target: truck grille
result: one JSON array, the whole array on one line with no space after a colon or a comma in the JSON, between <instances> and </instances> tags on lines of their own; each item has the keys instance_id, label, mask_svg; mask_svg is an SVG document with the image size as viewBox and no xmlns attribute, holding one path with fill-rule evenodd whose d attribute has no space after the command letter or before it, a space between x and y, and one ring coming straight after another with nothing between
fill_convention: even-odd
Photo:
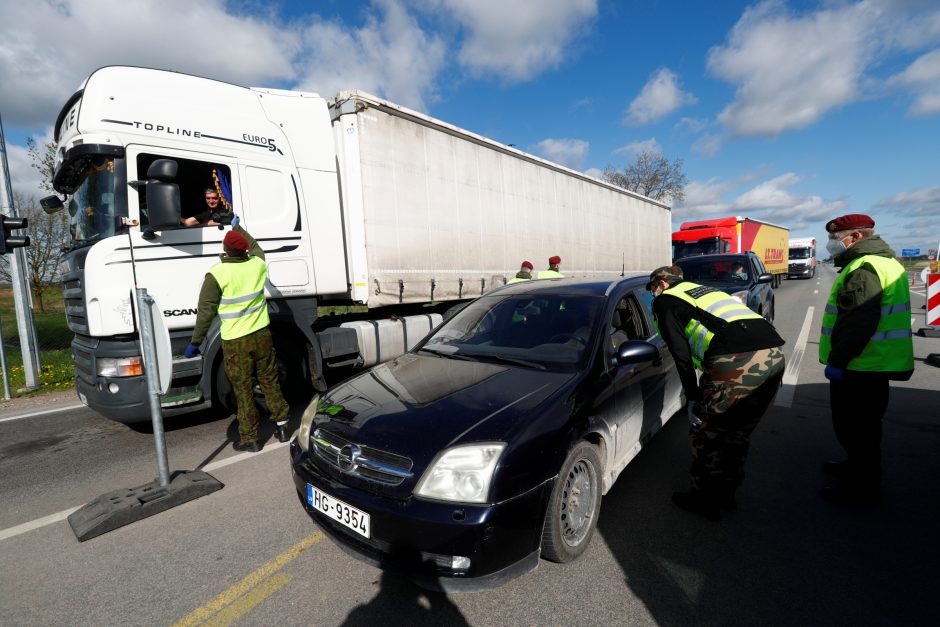
<instances>
[{"instance_id":1,"label":"truck grille","mask_svg":"<svg viewBox=\"0 0 940 627\"><path fill-rule=\"evenodd\" d=\"M84 264L89 248L85 248L73 252L67 255L67 263L70 269L61 275L65 313L68 326L74 333L88 335L88 323L83 290Z\"/></svg>"},{"instance_id":2,"label":"truck grille","mask_svg":"<svg viewBox=\"0 0 940 627\"><path fill-rule=\"evenodd\" d=\"M388 485L398 485L412 476L411 469L414 463L409 458L355 443L334 433L317 428L311 437L311 445L318 458L343 473L356 476Z\"/></svg>"}]
</instances>

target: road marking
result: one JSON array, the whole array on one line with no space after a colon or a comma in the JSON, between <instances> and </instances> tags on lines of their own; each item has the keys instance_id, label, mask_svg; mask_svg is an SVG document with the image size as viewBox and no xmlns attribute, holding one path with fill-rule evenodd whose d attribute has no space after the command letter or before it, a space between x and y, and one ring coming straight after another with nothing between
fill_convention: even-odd
<instances>
[{"instance_id":1,"label":"road marking","mask_svg":"<svg viewBox=\"0 0 940 627\"><path fill-rule=\"evenodd\" d=\"M805 353L805 348L812 323L815 307L810 306L807 311L802 327L789 361L786 367L782 382L782 386L775 399L774 405L791 408L796 386L798 382L800 365Z\"/></svg>"},{"instance_id":2,"label":"road marking","mask_svg":"<svg viewBox=\"0 0 940 627\"><path fill-rule=\"evenodd\" d=\"M814 290L814 295L819 293L819 290Z\"/></svg>"},{"instance_id":3,"label":"road marking","mask_svg":"<svg viewBox=\"0 0 940 627\"><path fill-rule=\"evenodd\" d=\"M282 573L277 577L277 572L302 553L325 538L320 530L303 539L291 548L277 556L207 603L176 622L173 627L189 627L201 624L212 619L221 621L217 624L229 624L272 594L292 579Z\"/></svg>"},{"instance_id":4,"label":"road marking","mask_svg":"<svg viewBox=\"0 0 940 627\"><path fill-rule=\"evenodd\" d=\"M10 417L0 418L0 422L3 422L15 420L32 417L80 408L86 408L84 404L79 403L74 405L52 409L29 413Z\"/></svg>"},{"instance_id":5,"label":"road marking","mask_svg":"<svg viewBox=\"0 0 940 627\"><path fill-rule=\"evenodd\" d=\"M0 541L23 534L36 529L65 520L74 512L85 505L80 505L6 529L0 531ZM208 472L251 458L259 453L244 452L207 465L200 470ZM289 443L279 443L264 447L260 453L277 450L286 447Z\"/></svg>"}]
</instances>

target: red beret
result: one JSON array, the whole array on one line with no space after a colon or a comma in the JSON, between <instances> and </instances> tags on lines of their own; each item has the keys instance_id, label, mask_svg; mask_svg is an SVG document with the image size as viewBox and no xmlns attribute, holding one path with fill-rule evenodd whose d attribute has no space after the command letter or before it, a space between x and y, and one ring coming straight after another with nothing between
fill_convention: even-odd
<instances>
[{"instance_id":1,"label":"red beret","mask_svg":"<svg viewBox=\"0 0 940 627\"><path fill-rule=\"evenodd\" d=\"M556 255L549 258L548 262L550 263L548 264L561 264L561 257Z\"/></svg>"},{"instance_id":2,"label":"red beret","mask_svg":"<svg viewBox=\"0 0 940 627\"><path fill-rule=\"evenodd\" d=\"M826 224L826 228L827 232L833 232L863 228L872 228L876 225L874 221L870 216L863 214L849 214L835 218Z\"/></svg>"},{"instance_id":3,"label":"red beret","mask_svg":"<svg viewBox=\"0 0 940 627\"><path fill-rule=\"evenodd\" d=\"M240 251L247 251L249 248L249 244L246 238L238 231L230 230L226 234L223 240L224 246Z\"/></svg>"},{"instance_id":4,"label":"red beret","mask_svg":"<svg viewBox=\"0 0 940 627\"><path fill-rule=\"evenodd\" d=\"M534 269L534 267L532 263L526 260L522 262L521 267L524 267L529 269L530 270Z\"/></svg>"}]
</instances>

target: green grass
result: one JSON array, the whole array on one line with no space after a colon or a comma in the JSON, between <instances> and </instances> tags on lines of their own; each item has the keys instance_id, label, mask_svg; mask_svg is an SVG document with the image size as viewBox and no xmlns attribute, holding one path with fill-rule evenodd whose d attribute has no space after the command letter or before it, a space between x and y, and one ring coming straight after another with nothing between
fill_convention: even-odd
<instances>
[{"instance_id":1,"label":"green grass","mask_svg":"<svg viewBox=\"0 0 940 627\"><path fill-rule=\"evenodd\" d=\"M3 325L3 339L10 391L13 396L31 395L68 388L74 386L74 368L71 360L70 347L73 334L67 327L61 290L58 286L50 288L43 295L46 313L33 313L40 356L39 389L21 393L16 392L25 386L25 378L12 291L7 285L0 288L0 319Z\"/></svg>"}]
</instances>

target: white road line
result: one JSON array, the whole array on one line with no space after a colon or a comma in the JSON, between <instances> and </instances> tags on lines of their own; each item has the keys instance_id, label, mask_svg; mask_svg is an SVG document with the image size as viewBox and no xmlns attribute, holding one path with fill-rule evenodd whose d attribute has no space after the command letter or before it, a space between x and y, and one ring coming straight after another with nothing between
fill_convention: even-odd
<instances>
[{"instance_id":1,"label":"white road line","mask_svg":"<svg viewBox=\"0 0 940 627\"><path fill-rule=\"evenodd\" d=\"M819 290L814 290L813 294L814 292L814 296L815 295L819 293Z\"/></svg>"},{"instance_id":2,"label":"white road line","mask_svg":"<svg viewBox=\"0 0 940 627\"><path fill-rule=\"evenodd\" d=\"M12 421L15 420L32 417L64 411L87 407L83 404L79 403L80 404L71 405L63 407L41 411L24 414L10 417L0 418L0 422Z\"/></svg>"},{"instance_id":3,"label":"white road line","mask_svg":"<svg viewBox=\"0 0 940 627\"><path fill-rule=\"evenodd\" d=\"M0 531L0 541L13 537L65 520L74 512L85 505L74 507L6 529ZM202 470L208 472L254 457L258 453L245 452L207 465ZM286 447L290 444L277 442L262 449L261 453L277 450Z\"/></svg>"},{"instance_id":4,"label":"white road line","mask_svg":"<svg viewBox=\"0 0 940 627\"><path fill-rule=\"evenodd\" d=\"M812 323L815 307L810 306L807 311L802 327L784 374L782 382L783 384L774 401L774 405L785 407L791 407L799 375L800 364L805 353L805 348Z\"/></svg>"}]
</instances>

